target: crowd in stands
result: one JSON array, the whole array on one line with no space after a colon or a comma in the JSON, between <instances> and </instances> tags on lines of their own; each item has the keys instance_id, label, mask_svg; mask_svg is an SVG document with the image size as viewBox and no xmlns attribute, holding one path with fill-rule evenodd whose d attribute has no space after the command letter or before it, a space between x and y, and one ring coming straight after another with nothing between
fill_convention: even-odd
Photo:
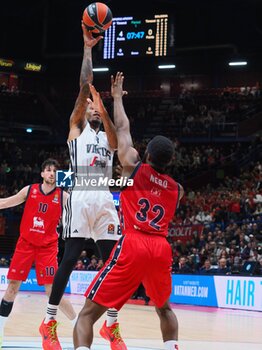
<instances>
[{"instance_id":1,"label":"crowd in stands","mask_svg":"<svg viewBox=\"0 0 262 350\"><path fill-rule=\"evenodd\" d=\"M144 92L139 95L135 95L129 94L125 101L125 106L130 119L132 132L135 137L142 139L144 135L151 127L152 122L158 131L170 137L175 134L180 137L192 138L198 136L212 138L223 135L237 136L240 122L251 117L261 109L261 95L259 86L252 87L199 90L192 90L184 89L179 93L174 96L167 96L159 89L158 94L151 92L149 95ZM49 114L45 115L45 110L42 99L36 94L25 93L19 90L15 87L8 88L4 82L0 87L0 98L1 102L0 113L0 119L10 122L26 122L47 127L55 133L61 131L61 123L52 123L52 119ZM57 96L51 101L58 115L57 116L60 121L64 121L66 116L70 117L76 96L74 96L72 101L64 96L59 99ZM109 92L101 92L105 99L105 103L109 111L111 110L111 98Z\"/></svg>"},{"instance_id":2,"label":"crowd in stands","mask_svg":"<svg viewBox=\"0 0 262 350\"><path fill-rule=\"evenodd\" d=\"M83 250L74 268L74 270L87 271L99 271L103 266L103 261L99 258L97 256L93 255L90 257L87 256L87 252L84 250Z\"/></svg>"},{"instance_id":3,"label":"crowd in stands","mask_svg":"<svg viewBox=\"0 0 262 350\"><path fill-rule=\"evenodd\" d=\"M0 142L1 151L0 158L0 196L5 196L14 194L21 188L26 185L40 180L40 167L42 162L49 157L57 159L60 165L61 169L68 169L69 165L69 158L67 146L46 146L40 145L20 144L19 145L14 142ZM219 144L192 144L180 143L178 139L174 139L175 153L173 160L169 167L169 174L179 181L183 181L187 178L203 173L211 169L222 168L226 165L246 157L256 149L262 141L259 136L254 142ZM134 144L142 158L146 148L147 140L142 140ZM117 156L115 162L117 165Z\"/></svg>"},{"instance_id":4,"label":"crowd in stands","mask_svg":"<svg viewBox=\"0 0 262 350\"><path fill-rule=\"evenodd\" d=\"M192 190L187 191L186 196L182 199L180 207L176 216L173 220L173 224L178 227L185 225L201 225L202 230L200 234L194 233L191 240L183 242L179 239L175 239L169 238L172 246L174 259L173 268L173 273L190 273L221 274L240 273L245 262L257 262L255 274L262 275L262 190L261 186L262 174L262 164L259 162L242 172L239 177L232 178L226 177L216 189L209 185L196 192Z\"/></svg>"},{"instance_id":5,"label":"crowd in stands","mask_svg":"<svg viewBox=\"0 0 262 350\"><path fill-rule=\"evenodd\" d=\"M221 135L237 135L240 122L253 116L259 110L261 110L261 95L260 90L257 86L250 88L249 87L234 89L212 89L205 91L196 91L184 90L178 95L174 97L168 98L143 101L137 106L136 104L127 111L131 111L131 116L136 115L134 123L141 120L147 121L149 125L153 121L155 125L162 132L170 136L174 133L180 137L193 137L197 136L208 137L213 137ZM161 115L161 120L156 116Z\"/></svg>"},{"instance_id":6,"label":"crowd in stands","mask_svg":"<svg viewBox=\"0 0 262 350\"><path fill-rule=\"evenodd\" d=\"M195 89L184 88L179 92L167 94L161 89L152 91L129 91L128 95L125 99L125 108L131 123L131 129L134 136L141 139L148 130L153 124L158 133L163 133L171 137L175 134L180 137L215 137L223 135L237 136L238 132L239 123L245 119L249 119L259 110L261 110L261 89L258 84L257 86L248 87L250 86L233 88L229 87L225 88ZM70 97L66 95L56 96L50 99L63 118L70 115L76 98L76 93ZM112 99L109 91L101 91L101 95L108 110L111 111Z\"/></svg>"}]
</instances>

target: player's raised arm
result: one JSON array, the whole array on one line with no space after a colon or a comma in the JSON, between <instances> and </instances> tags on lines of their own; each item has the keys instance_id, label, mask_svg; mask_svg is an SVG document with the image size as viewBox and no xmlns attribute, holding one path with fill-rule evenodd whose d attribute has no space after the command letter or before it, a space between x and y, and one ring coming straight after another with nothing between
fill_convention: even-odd
<instances>
[{"instance_id":1,"label":"player's raised arm","mask_svg":"<svg viewBox=\"0 0 262 350\"><path fill-rule=\"evenodd\" d=\"M124 77L122 72L118 72L115 78L111 75L111 93L114 100L114 122L116 129L118 144L118 157L122 166L125 167L132 167L136 166L140 159L137 150L133 147L133 143L132 138L130 132L130 124L123 105L123 95L127 94L127 92L123 90L123 85Z\"/></svg>"},{"instance_id":2,"label":"player's raised arm","mask_svg":"<svg viewBox=\"0 0 262 350\"><path fill-rule=\"evenodd\" d=\"M106 133L109 145L112 149L117 149L118 145L117 141L117 137L115 127L112 121L109 116L107 111L104 105L100 95L92 84L89 84L90 90L93 100L93 102L91 99L87 99L87 101L95 110L99 112L101 118L103 123L104 129Z\"/></svg>"},{"instance_id":3,"label":"player's raised arm","mask_svg":"<svg viewBox=\"0 0 262 350\"><path fill-rule=\"evenodd\" d=\"M22 189L16 194L12 196L5 198L0 198L0 209L3 209L13 207L25 202L28 193L29 187L30 186L27 186Z\"/></svg>"},{"instance_id":4,"label":"player's raised arm","mask_svg":"<svg viewBox=\"0 0 262 350\"><path fill-rule=\"evenodd\" d=\"M93 38L92 33L88 31L82 23L83 36L84 42L84 50L82 63L80 77L80 90L72 113L70 117L70 129L68 139L69 141L79 136L84 128L86 123L86 119L87 99L89 97L90 93L89 85L93 80L92 51L92 47L96 45L98 41L102 38L102 36L96 37L98 38Z\"/></svg>"}]
</instances>

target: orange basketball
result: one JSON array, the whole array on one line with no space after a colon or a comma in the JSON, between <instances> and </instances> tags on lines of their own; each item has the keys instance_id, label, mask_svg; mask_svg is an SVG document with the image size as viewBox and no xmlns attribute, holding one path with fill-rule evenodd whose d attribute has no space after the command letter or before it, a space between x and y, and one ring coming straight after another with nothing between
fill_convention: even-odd
<instances>
[{"instance_id":1,"label":"orange basketball","mask_svg":"<svg viewBox=\"0 0 262 350\"><path fill-rule=\"evenodd\" d=\"M112 22L112 13L108 6L106 4L98 2L94 2L87 6L83 13L83 22L87 29L96 35L99 35L109 28Z\"/></svg>"}]
</instances>

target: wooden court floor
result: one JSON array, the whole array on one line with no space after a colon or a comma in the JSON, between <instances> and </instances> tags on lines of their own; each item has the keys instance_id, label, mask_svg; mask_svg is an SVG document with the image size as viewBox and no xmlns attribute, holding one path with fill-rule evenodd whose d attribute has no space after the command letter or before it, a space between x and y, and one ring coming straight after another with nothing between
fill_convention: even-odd
<instances>
[{"instance_id":1,"label":"wooden court floor","mask_svg":"<svg viewBox=\"0 0 262 350\"><path fill-rule=\"evenodd\" d=\"M179 330L180 350L255 350L262 350L262 313L247 311L173 305L179 321ZM6 325L3 349L41 349L41 340L38 332L38 328L45 314L47 299L43 293L20 292L17 298L12 312ZM127 345L129 350L163 349L158 319L153 306L126 304L119 314L119 320L121 328L121 333ZM60 323L58 332L63 348L68 350L73 348L72 341L72 325L63 314L59 312L58 319ZM109 345L99 337L98 331L104 320L104 317L95 324L95 336L93 350L110 350ZM80 311L84 302L84 297L75 295L66 296L72 303L76 311ZM1 298L4 292L0 292Z\"/></svg>"}]
</instances>

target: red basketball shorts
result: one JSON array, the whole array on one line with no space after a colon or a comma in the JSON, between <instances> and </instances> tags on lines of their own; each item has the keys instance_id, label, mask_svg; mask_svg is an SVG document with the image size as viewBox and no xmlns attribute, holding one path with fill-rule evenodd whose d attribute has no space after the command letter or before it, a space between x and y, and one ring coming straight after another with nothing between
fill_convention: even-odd
<instances>
[{"instance_id":1,"label":"red basketball shorts","mask_svg":"<svg viewBox=\"0 0 262 350\"><path fill-rule=\"evenodd\" d=\"M11 280L18 280L22 281L26 280L33 263L35 263L37 281L39 285L49 284L53 283L54 276L57 270L58 266L57 260L58 246L57 241L47 246L43 247L35 246L21 237L19 237L15 250L8 273L7 278Z\"/></svg>"},{"instance_id":2,"label":"red basketball shorts","mask_svg":"<svg viewBox=\"0 0 262 350\"><path fill-rule=\"evenodd\" d=\"M99 272L84 295L98 304L108 307L113 307L119 310L133 294L142 282L146 290L146 294L150 297L157 307L162 307L169 298L171 291L171 267L172 259L171 248L165 237L159 236L155 236L138 232L136 233L127 233L119 240L111 254L109 259L103 269Z\"/></svg>"}]
</instances>

